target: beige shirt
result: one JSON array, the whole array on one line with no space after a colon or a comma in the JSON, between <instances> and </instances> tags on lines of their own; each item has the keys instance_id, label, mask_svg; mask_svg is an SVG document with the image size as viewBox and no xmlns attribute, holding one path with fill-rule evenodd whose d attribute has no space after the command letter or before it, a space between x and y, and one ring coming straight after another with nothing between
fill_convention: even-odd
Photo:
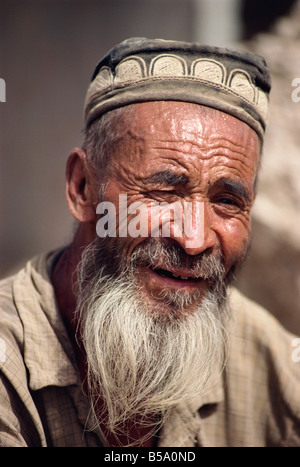
<instances>
[{"instance_id":1,"label":"beige shirt","mask_svg":"<svg viewBox=\"0 0 300 467\"><path fill-rule=\"evenodd\" d=\"M0 446L52 446L56 447L93 446L102 446L101 433L93 429L93 421L90 417L88 400L83 392L73 349L56 304L54 293L49 276L53 255L40 255L31 261L16 276L3 280L0 284ZM295 337L282 328L271 315L233 289L231 293L231 305L234 321L230 338L230 350L226 367L218 383L192 405L175 408L159 436L158 447L227 447L300 446L300 363L293 357Z\"/></svg>"}]
</instances>

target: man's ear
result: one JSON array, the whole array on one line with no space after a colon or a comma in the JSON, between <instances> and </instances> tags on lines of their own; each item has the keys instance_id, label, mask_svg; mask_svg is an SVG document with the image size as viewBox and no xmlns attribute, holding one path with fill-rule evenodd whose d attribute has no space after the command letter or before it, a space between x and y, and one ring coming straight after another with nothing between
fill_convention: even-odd
<instances>
[{"instance_id":1,"label":"man's ear","mask_svg":"<svg viewBox=\"0 0 300 467\"><path fill-rule=\"evenodd\" d=\"M94 191L91 186L91 181L88 176L88 171L86 158L86 154L82 149L74 148L68 159L66 169L66 196L69 209L73 217L78 221L82 223L85 222L91 222L95 221L96 215L95 202L96 204L96 197Z\"/></svg>"}]
</instances>

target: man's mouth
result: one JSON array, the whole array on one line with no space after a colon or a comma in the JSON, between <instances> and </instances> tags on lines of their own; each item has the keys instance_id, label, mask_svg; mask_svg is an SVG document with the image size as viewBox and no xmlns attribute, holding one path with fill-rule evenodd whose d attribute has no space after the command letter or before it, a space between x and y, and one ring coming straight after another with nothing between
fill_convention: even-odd
<instances>
[{"instance_id":1,"label":"man's mouth","mask_svg":"<svg viewBox=\"0 0 300 467\"><path fill-rule=\"evenodd\" d=\"M175 280L182 281L180 280L189 281L199 281L202 279L199 277L193 276L179 271L173 272L169 270L161 268L149 268L155 273L162 277L166 277Z\"/></svg>"},{"instance_id":2,"label":"man's mouth","mask_svg":"<svg viewBox=\"0 0 300 467\"><path fill-rule=\"evenodd\" d=\"M167 249L167 245L158 245L154 244L152 248L146 246L135 252L135 255L132 260L132 264L136 280L141 284L143 289L151 296L160 296L170 291L181 292L185 294L189 293L193 295L196 293L197 296L204 295L212 287L215 280L213 272L219 263L212 256L204 255L200 258L192 258L185 255L174 246Z\"/></svg>"},{"instance_id":3,"label":"man's mouth","mask_svg":"<svg viewBox=\"0 0 300 467\"><path fill-rule=\"evenodd\" d=\"M148 287L153 290L165 290L169 289L187 291L194 292L204 285L205 282L203 277L197 277L190 272L184 270L176 269L167 269L160 267L154 267L149 265L143 267L141 271L142 272L141 279L144 284L147 284Z\"/></svg>"}]
</instances>

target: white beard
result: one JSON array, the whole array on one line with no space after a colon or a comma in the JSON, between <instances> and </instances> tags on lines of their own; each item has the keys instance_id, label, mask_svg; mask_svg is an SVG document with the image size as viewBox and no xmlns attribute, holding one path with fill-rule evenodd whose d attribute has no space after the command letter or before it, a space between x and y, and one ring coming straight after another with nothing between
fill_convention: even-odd
<instances>
[{"instance_id":1,"label":"white beard","mask_svg":"<svg viewBox=\"0 0 300 467\"><path fill-rule=\"evenodd\" d=\"M104 267L86 287L81 284L82 290L78 300L78 316L80 328L80 335L87 357L88 386L92 409L99 424L104 424L109 432L121 435L126 431L126 422L137 421L142 425L153 424L155 431L164 423L171 409L177 405L186 403L203 394L219 375L225 360L227 311L225 298L220 307L220 297L210 291L192 313L170 314L169 319L159 317L159 313L152 313L148 302L139 289L133 276L127 273L121 274L116 278L104 274ZM85 264L89 263L87 254Z\"/></svg>"}]
</instances>

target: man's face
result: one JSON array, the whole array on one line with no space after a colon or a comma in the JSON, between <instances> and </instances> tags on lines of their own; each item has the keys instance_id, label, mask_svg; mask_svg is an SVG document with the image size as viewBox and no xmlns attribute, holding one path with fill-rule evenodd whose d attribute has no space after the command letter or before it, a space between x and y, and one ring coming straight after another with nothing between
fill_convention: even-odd
<instances>
[{"instance_id":1,"label":"man's face","mask_svg":"<svg viewBox=\"0 0 300 467\"><path fill-rule=\"evenodd\" d=\"M190 104L170 102L134 104L119 122L120 130L111 144L110 165L105 175L99 173L99 182L93 194L102 186L100 203L116 208L116 236L100 236L85 249L78 270L78 293L77 312L82 340L86 354L88 387L93 411L108 432L127 434L127 421L134 423L144 420L154 432L163 424L173 406L193 401L215 382L224 364L230 311L227 306L226 289L233 271L243 260L248 249L250 233L250 215L260 150L258 137L247 125L220 112ZM156 206L164 203L179 206L192 202L190 231L180 234L171 216L169 236L152 236L152 211L144 208L139 219L140 227L147 226L148 235L130 235L130 227L133 217L132 206ZM165 218L156 211L159 221L156 225L158 233L162 233ZM96 223L102 222L106 215L98 210L99 204L96 211L100 216ZM190 242L200 230L202 234L199 242ZM126 206L121 206L120 195L126 200ZM124 223L129 231L124 236Z\"/></svg>"},{"instance_id":2,"label":"man's face","mask_svg":"<svg viewBox=\"0 0 300 467\"><path fill-rule=\"evenodd\" d=\"M113 203L119 213L120 194L126 195L127 208L134 203L140 203L150 208L155 203L175 203L179 206L189 202L193 207L192 236L202 229L202 243L188 242L184 231L178 236L171 219L170 235L166 238L118 237L121 221L117 215L117 238L103 240L111 254L111 263L116 271L119 265L115 261L128 265L133 255L137 255L135 278L147 300L155 307L158 303L162 310L169 307L163 301L161 297L174 293L193 297L199 303L211 285L198 260L203 256L221 259L225 270L223 280L243 261L248 249L250 237L250 210L254 200L254 188L260 153L260 144L256 133L246 124L233 117L213 109L200 107L194 104L174 102L150 102L135 105L124 137L114 146L109 169L109 175L104 193L104 200ZM166 249L176 251L176 261L167 260ZM141 221L150 224L149 216ZM128 213L127 226L133 216ZM161 250L157 255L157 244ZM186 308L193 309L193 303Z\"/></svg>"}]
</instances>

